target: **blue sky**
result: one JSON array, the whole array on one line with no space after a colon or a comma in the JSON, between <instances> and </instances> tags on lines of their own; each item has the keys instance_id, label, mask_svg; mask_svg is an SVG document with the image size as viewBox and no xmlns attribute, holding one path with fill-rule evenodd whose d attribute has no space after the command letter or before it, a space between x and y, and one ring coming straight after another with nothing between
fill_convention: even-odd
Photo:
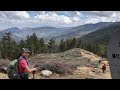
<instances>
[{"instance_id":1,"label":"blue sky","mask_svg":"<svg viewBox=\"0 0 120 90\"><path fill-rule=\"evenodd\" d=\"M7 28L16 27L20 28L27 27L40 27L44 26L61 27L72 27L80 25L92 23L105 22L111 22L120 21L120 11L0 11L0 30L6 29Z\"/></svg>"}]
</instances>

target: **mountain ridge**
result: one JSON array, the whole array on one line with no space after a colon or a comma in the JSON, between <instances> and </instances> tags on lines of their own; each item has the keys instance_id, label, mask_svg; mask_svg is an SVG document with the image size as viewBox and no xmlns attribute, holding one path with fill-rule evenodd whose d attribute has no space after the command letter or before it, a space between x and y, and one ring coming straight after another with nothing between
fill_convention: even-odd
<instances>
[{"instance_id":1,"label":"mountain ridge","mask_svg":"<svg viewBox=\"0 0 120 90\"><path fill-rule=\"evenodd\" d=\"M110 39L112 35L115 31L116 30L120 29L120 22L116 22L108 26L98 30L94 32L92 32L88 34L81 37L81 40L84 42L97 43L101 43L108 44Z\"/></svg>"},{"instance_id":2,"label":"mountain ridge","mask_svg":"<svg viewBox=\"0 0 120 90\"><path fill-rule=\"evenodd\" d=\"M61 40L63 38L65 39L75 37L79 38L80 37L84 35L95 31L102 28L110 25L111 24L113 23L111 22L98 22L100 23L93 24L89 24L81 25L74 27L65 27L61 28L51 27L46 26L48 27L37 27L33 28L29 27L25 27L20 29L21 28L14 27L10 28L0 31L0 39L4 34L6 32L11 32L13 36L13 38L18 39L15 41L20 41L21 39L25 39L27 35L32 35L33 33L37 33L35 34L39 37L37 38L45 38L47 39L54 38L58 40Z\"/></svg>"}]
</instances>

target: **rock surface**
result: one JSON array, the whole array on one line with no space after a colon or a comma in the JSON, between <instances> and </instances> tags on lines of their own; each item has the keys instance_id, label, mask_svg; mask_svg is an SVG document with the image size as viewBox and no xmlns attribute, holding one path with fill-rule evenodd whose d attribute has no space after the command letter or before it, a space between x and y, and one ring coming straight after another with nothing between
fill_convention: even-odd
<instances>
[{"instance_id":1,"label":"rock surface","mask_svg":"<svg viewBox=\"0 0 120 90\"><path fill-rule=\"evenodd\" d=\"M50 70L42 70L41 73L41 75L48 77L53 74L52 73Z\"/></svg>"}]
</instances>

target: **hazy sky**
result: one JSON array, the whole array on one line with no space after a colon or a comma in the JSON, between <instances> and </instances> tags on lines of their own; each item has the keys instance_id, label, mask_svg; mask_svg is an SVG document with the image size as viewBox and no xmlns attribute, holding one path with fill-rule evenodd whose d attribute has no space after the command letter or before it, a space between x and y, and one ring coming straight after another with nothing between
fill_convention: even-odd
<instances>
[{"instance_id":1,"label":"hazy sky","mask_svg":"<svg viewBox=\"0 0 120 90\"><path fill-rule=\"evenodd\" d=\"M40 27L45 26L62 27L69 27L81 25L90 23L107 22L111 22L120 21L120 11L0 11L0 30L6 29L7 28L16 27L20 28L27 27Z\"/></svg>"}]
</instances>

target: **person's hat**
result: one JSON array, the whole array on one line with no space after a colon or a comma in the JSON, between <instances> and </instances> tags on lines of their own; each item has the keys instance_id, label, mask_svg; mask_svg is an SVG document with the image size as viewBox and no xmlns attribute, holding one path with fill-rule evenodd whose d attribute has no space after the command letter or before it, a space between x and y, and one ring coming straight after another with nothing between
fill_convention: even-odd
<instances>
[{"instance_id":1,"label":"person's hat","mask_svg":"<svg viewBox=\"0 0 120 90\"><path fill-rule=\"evenodd\" d=\"M27 48L22 48L22 50L20 51L25 52L32 52Z\"/></svg>"}]
</instances>

